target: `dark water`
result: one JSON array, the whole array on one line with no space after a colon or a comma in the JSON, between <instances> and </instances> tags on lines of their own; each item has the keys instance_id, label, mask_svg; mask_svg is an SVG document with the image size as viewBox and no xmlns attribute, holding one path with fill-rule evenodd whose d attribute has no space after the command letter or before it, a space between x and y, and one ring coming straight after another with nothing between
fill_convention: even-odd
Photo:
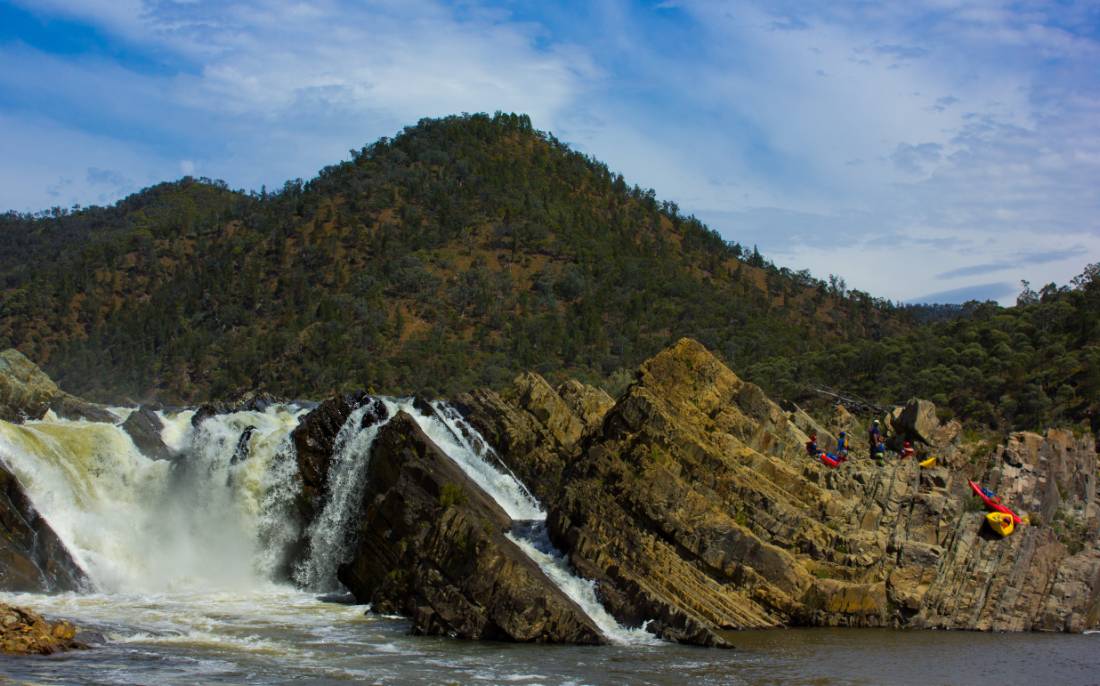
<instances>
[{"instance_id":1,"label":"dark water","mask_svg":"<svg viewBox=\"0 0 1100 686\"><path fill-rule=\"evenodd\" d=\"M339 684L656 684L802 684L822 686L844 684L889 684L931 686L944 684L1059 685L1100 684L1100 635L995 634L874 630L811 629L732 633L738 650L715 650L663 644L597 647L539 646L473 642L407 636L408 624L401 619L364 616L362 608L319 602L312 597L282 589L267 589L253 594L148 596L2 596L6 600L34 606L50 615L68 617L103 635L93 650L43 658L0 658L0 683L73 684Z\"/></svg>"}]
</instances>

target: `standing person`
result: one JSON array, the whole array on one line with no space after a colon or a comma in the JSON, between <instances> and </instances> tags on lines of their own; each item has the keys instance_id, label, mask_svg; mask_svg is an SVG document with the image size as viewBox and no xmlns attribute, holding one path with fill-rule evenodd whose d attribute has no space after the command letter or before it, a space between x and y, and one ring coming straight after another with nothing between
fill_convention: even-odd
<instances>
[{"instance_id":1,"label":"standing person","mask_svg":"<svg viewBox=\"0 0 1100 686\"><path fill-rule=\"evenodd\" d=\"M883 441L882 433L879 420L873 420L868 436L870 456L874 460L878 451L878 447Z\"/></svg>"},{"instance_id":2,"label":"standing person","mask_svg":"<svg viewBox=\"0 0 1100 686\"><path fill-rule=\"evenodd\" d=\"M848 447L846 435L845 431L840 431L838 437L837 454L842 457L847 458L848 451Z\"/></svg>"}]
</instances>

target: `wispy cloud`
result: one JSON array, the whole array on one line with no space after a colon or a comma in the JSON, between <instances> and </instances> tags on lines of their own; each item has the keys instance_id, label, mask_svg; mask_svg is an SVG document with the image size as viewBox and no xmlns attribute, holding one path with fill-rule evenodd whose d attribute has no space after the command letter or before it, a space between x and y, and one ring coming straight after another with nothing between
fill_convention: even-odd
<instances>
[{"instance_id":1,"label":"wispy cloud","mask_svg":"<svg viewBox=\"0 0 1100 686\"><path fill-rule=\"evenodd\" d=\"M537 124L710 222L728 238L754 244L785 266L843 274L852 286L895 299L971 286L993 272L1008 281L1064 282L1086 262L1100 260L1100 56L1100 8L1093 2L919 0L909 3L683 0L650 6L618 0L590 3L299 0L16 0L23 13L47 21L62 19L91 27L103 44L83 52L0 31L0 72L0 205L32 210L46 205L97 202L185 172L225 178L232 186L254 188L312 174L356 148L426 116L497 109L529 112Z\"/></svg>"}]
</instances>

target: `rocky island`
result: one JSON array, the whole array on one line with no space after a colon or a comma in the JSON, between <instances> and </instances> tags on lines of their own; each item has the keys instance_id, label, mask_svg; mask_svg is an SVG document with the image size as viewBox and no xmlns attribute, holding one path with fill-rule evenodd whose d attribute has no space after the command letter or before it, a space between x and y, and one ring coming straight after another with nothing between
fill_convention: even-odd
<instances>
[{"instance_id":1,"label":"rocky island","mask_svg":"<svg viewBox=\"0 0 1100 686\"><path fill-rule=\"evenodd\" d=\"M933 404L917 399L880 417L893 441L910 440L937 465L923 470L915 458L872 461L860 441L866 423L838 405L831 416L816 419L793 404L777 404L693 340L683 339L642 364L618 399L575 380L554 387L536 373L524 373L502 392L482 389L459 395L447 406L421 399L394 410L393 402L361 392L334 397L301 414L291 435L291 496L286 526L301 533L287 546L280 574L287 578L318 550L307 534L335 495L332 474L350 430L372 432L359 484L352 490L337 577L354 598L377 612L407 616L414 632L477 639L594 644L609 640L599 623L524 551L516 533L526 523L510 514L417 423L430 416L452 433L438 440L464 442L522 485L546 512L541 531L578 577L593 582L600 606L622 626L642 628L662 640L727 647L731 630L799 626L887 627L1079 632L1100 627L1100 510L1096 501L1098 457L1091 437L1062 430L1011 433L1001 444L968 441L961 423L939 421ZM80 590L88 581L6 467L0 517L5 523L0 575L5 590ZM34 368L9 351L2 383L5 416L18 419L44 413L58 398L91 414L106 410L62 394ZM1004 539L988 530L967 480L988 484L1031 522ZM853 458L834 470L807 456L803 447L811 431L828 447L842 430L853 438ZM148 411L118 425L148 447L160 428L160 416ZM227 439L236 445L232 460L247 460L253 426ZM194 415L197 427L232 404Z\"/></svg>"}]
</instances>

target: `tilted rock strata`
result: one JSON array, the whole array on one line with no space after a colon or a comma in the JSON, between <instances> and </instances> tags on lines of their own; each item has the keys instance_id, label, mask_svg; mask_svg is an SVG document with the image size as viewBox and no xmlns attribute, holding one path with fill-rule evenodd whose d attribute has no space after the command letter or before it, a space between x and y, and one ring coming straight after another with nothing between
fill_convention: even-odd
<instances>
[{"instance_id":1,"label":"tilted rock strata","mask_svg":"<svg viewBox=\"0 0 1100 686\"><path fill-rule=\"evenodd\" d=\"M563 446L555 429L527 408L533 393L471 393L463 407L476 425L498 440L502 459L531 485L551 484L538 492L550 509L550 534L582 575L595 580L608 609L624 624L651 620L650 629L675 640L708 644L719 629L791 625L939 627L997 630L1081 630L1098 625L1100 577L1096 488L1097 457L1091 442L1063 431L1011 435L1006 445L985 456L961 450L959 423L939 424L932 404L914 400L888 417L888 428L928 444L920 453L938 457L937 469L920 470L915 459L890 460L880 467L860 454L834 471L805 456L806 430L816 430L828 442L834 439L795 407L786 412L754 386L739 379L699 344L685 339L644 364L633 387L571 446ZM1003 540L984 527L984 512L966 484L973 477L995 489L1008 504L1034 515L1035 522ZM864 429L840 412L833 425L855 435L857 447Z\"/></svg>"},{"instance_id":2,"label":"tilted rock strata","mask_svg":"<svg viewBox=\"0 0 1100 686\"><path fill-rule=\"evenodd\" d=\"M401 412L380 430L372 447L352 561L340 567L338 577L360 602L370 602L375 612L399 612L412 618L414 632L478 639L596 644L605 642L599 630L574 602L565 596L506 535L513 523L505 512L421 431L415 420Z\"/></svg>"}]
</instances>

